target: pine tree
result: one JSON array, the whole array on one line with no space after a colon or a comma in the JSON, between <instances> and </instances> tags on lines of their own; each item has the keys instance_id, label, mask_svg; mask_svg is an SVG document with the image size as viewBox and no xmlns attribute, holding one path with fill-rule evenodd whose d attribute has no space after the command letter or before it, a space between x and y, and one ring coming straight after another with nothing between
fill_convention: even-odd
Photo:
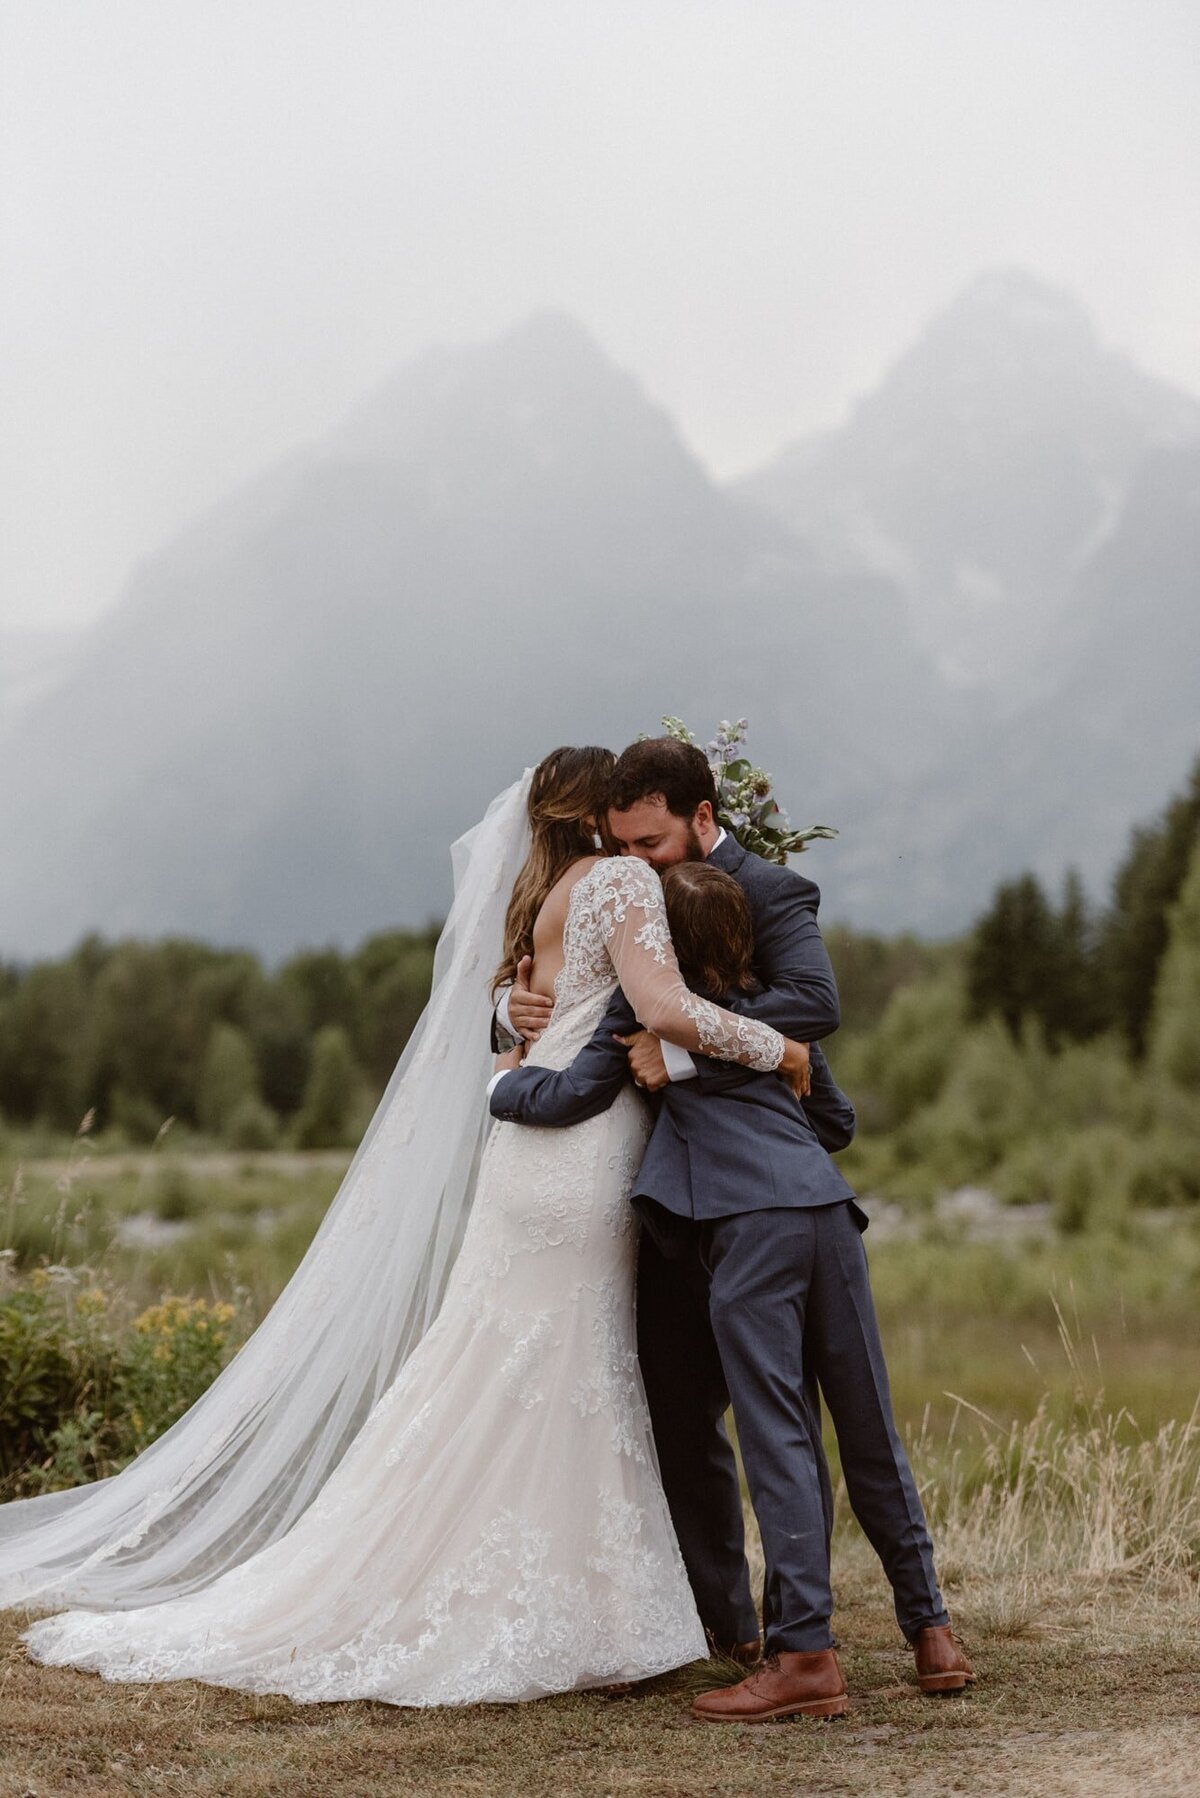
<instances>
[{"instance_id":1,"label":"pine tree","mask_svg":"<svg viewBox=\"0 0 1200 1798\"><path fill-rule=\"evenodd\" d=\"M1108 1018L1122 1030L1136 1056L1144 1054L1160 964L1167 944L1169 910L1179 896L1200 832L1200 760L1196 761L1185 792L1171 802L1157 825L1135 829L1128 854L1114 878L1111 904L1101 936L1100 960Z\"/></svg>"},{"instance_id":2,"label":"pine tree","mask_svg":"<svg viewBox=\"0 0 1200 1798\"><path fill-rule=\"evenodd\" d=\"M1064 883L1062 907L1057 920L1057 941L1048 985L1040 1008L1050 1043L1065 1037L1080 1041L1096 1034L1104 1025L1103 1008L1098 988L1096 931L1079 872L1069 869Z\"/></svg>"},{"instance_id":3,"label":"pine tree","mask_svg":"<svg viewBox=\"0 0 1200 1798\"><path fill-rule=\"evenodd\" d=\"M1148 1058L1152 1066L1177 1086L1200 1092L1200 844L1196 845L1179 898L1169 913L1167 946L1160 965L1155 991L1151 1025L1148 1037Z\"/></svg>"},{"instance_id":4,"label":"pine tree","mask_svg":"<svg viewBox=\"0 0 1200 1798\"><path fill-rule=\"evenodd\" d=\"M976 925L968 951L967 970L968 1015L978 1019L997 1012L1017 1039L1025 1016L1045 1017L1047 990L1052 984L1060 947L1058 922L1036 876L1027 873L1014 882L1002 884L997 890L991 909Z\"/></svg>"}]
</instances>

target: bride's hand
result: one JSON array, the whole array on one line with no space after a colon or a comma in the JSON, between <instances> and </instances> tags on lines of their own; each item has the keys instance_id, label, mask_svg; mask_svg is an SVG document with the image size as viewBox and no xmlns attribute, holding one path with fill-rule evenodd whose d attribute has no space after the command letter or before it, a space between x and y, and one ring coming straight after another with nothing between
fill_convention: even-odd
<instances>
[{"instance_id":1,"label":"bride's hand","mask_svg":"<svg viewBox=\"0 0 1200 1798\"><path fill-rule=\"evenodd\" d=\"M811 1066L809 1045L785 1038L785 1053L777 1072L782 1075L798 1098L803 1100L811 1091Z\"/></svg>"}]
</instances>

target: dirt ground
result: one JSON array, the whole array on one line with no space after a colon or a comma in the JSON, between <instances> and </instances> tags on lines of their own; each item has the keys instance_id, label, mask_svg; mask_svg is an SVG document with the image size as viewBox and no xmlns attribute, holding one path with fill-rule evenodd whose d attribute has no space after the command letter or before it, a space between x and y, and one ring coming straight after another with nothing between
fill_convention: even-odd
<instances>
[{"instance_id":1,"label":"dirt ground","mask_svg":"<svg viewBox=\"0 0 1200 1798\"><path fill-rule=\"evenodd\" d=\"M690 1695L711 1677L710 1669L686 1670L624 1696L574 1695L522 1706L412 1713L370 1703L304 1707L184 1683L157 1687L108 1686L93 1675L33 1666L20 1650L18 1614L0 1619L0 1798L115 1798L119 1794L187 1794L199 1798L409 1798L437 1794L508 1798L638 1794L640 1798L823 1798L828 1795L971 1793L974 1798L1105 1798L1106 1794L1192 1798L1200 1791L1200 1596L1186 1584L1154 1592L1132 1578L1054 1587L1045 1577L959 1581L949 1596L980 1675L975 1689L961 1699L925 1699L913 1685L911 1658L895 1631L879 1571L857 1552L839 1565L837 1626L854 1707L846 1721L822 1725L803 1720L754 1728L711 1726L689 1718Z\"/></svg>"}]
</instances>

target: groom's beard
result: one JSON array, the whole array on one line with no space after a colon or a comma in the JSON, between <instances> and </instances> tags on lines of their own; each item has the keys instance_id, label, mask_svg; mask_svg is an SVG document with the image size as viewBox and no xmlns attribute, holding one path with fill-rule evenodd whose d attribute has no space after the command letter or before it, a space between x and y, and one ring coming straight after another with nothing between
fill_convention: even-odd
<instances>
[{"instance_id":1,"label":"groom's beard","mask_svg":"<svg viewBox=\"0 0 1200 1798\"><path fill-rule=\"evenodd\" d=\"M694 826L688 825L683 844L682 853L677 853L669 859L661 859L652 852L645 857L651 867L662 876L671 866L686 862L705 862L707 856Z\"/></svg>"}]
</instances>

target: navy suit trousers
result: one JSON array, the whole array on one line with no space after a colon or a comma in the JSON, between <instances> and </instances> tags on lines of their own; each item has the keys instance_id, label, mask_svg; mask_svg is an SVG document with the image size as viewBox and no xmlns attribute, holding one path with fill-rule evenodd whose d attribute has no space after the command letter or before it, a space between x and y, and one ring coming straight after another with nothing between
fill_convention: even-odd
<instances>
[{"instance_id":1,"label":"navy suit trousers","mask_svg":"<svg viewBox=\"0 0 1200 1798\"><path fill-rule=\"evenodd\" d=\"M637 1206L645 1224L640 1237L637 1286L638 1353L665 1493L702 1623L712 1642L725 1648L754 1640L760 1632L746 1565L741 1487L736 1457L724 1425L731 1396L710 1316L709 1275L700 1254L701 1235L698 1226L643 1198ZM821 1438L821 1403L814 1372L806 1370L803 1388L820 1487L826 1560L833 1523L833 1492Z\"/></svg>"},{"instance_id":2,"label":"navy suit trousers","mask_svg":"<svg viewBox=\"0 0 1200 1798\"><path fill-rule=\"evenodd\" d=\"M741 1536L728 1465L733 1453L711 1421L724 1393L730 1398L766 1563L763 1609L768 1651L820 1649L832 1645L829 1552L831 1498L820 1438L819 1384L837 1434L849 1501L892 1583L898 1623L910 1640L923 1625L947 1623L922 1506L894 1420L861 1233L849 1203L762 1211L697 1222L643 1209L648 1224L639 1287L639 1346L666 1490L703 1621L725 1641L753 1637ZM688 1355L658 1337L672 1322L689 1330ZM688 1390L679 1391L680 1368L688 1368Z\"/></svg>"}]
</instances>

